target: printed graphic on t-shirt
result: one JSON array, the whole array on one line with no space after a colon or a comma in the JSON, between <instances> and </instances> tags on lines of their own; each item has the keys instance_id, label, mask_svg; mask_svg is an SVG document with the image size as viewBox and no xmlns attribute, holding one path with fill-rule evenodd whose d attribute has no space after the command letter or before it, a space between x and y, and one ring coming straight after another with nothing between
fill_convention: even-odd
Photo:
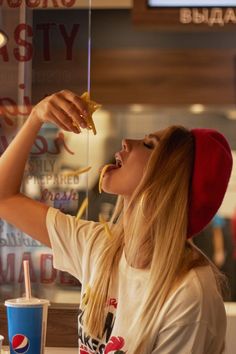
<instances>
[{"instance_id":1,"label":"printed graphic on t-shirt","mask_svg":"<svg viewBox=\"0 0 236 354\"><path fill-rule=\"evenodd\" d=\"M84 310L79 309L78 321L79 327L79 332L78 334L79 338L79 342L80 354L125 354L128 352L123 350L125 343L125 339L120 336L111 336L115 321L115 314L117 307L117 300L114 298L109 298L107 305L112 310L108 312L107 315L103 332L103 338L93 338L84 331L83 324L83 320Z\"/></svg>"},{"instance_id":2,"label":"printed graphic on t-shirt","mask_svg":"<svg viewBox=\"0 0 236 354\"><path fill-rule=\"evenodd\" d=\"M117 354L124 354L127 353L121 350L124 346L125 342L123 337L117 336L119 337L112 336L109 341L105 348L104 354L112 353Z\"/></svg>"}]
</instances>

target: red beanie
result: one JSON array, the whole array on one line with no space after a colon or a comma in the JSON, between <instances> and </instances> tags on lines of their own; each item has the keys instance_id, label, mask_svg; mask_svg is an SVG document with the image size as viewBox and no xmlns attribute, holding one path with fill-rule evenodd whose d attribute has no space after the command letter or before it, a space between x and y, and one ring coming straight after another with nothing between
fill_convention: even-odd
<instances>
[{"instance_id":1,"label":"red beanie","mask_svg":"<svg viewBox=\"0 0 236 354\"><path fill-rule=\"evenodd\" d=\"M193 134L195 143L195 154L192 178L190 189L188 229L187 234L187 238L193 236L201 231L211 220L219 208L223 200L228 184L232 168L232 157L231 150L227 141L223 135L216 130L208 129L194 129L190 131Z\"/></svg>"}]
</instances>

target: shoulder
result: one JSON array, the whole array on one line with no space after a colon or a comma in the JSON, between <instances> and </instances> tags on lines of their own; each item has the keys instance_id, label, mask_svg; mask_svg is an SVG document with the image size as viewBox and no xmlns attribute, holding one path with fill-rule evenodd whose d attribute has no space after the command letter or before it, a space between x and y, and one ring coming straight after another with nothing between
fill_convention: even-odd
<instances>
[{"instance_id":1,"label":"shoulder","mask_svg":"<svg viewBox=\"0 0 236 354\"><path fill-rule=\"evenodd\" d=\"M196 322L206 322L214 333L215 332L215 328L218 321L223 321L224 324L226 318L223 300L217 289L215 278L210 266L202 266L191 269L177 288L167 300L162 309L162 318L164 326L177 325L184 325Z\"/></svg>"},{"instance_id":2,"label":"shoulder","mask_svg":"<svg viewBox=\"0 0 236 354\"><path fill-rule=\"evenodd\" d=\"M67 235L72 235L73 233L77 233L83 231L87 234L94 231L95 229L99 228L100 224L96 222L77 218L76 217L69 214L66 214L58 209L51 207L48 210L46 218L46 222L48 229L53 228L58 230L59 231L67 231Z\"/></svg>"},{"instance_id":3,"label":"shoulder","mask_svg":"<svg viewBox=\"0 0 236 354\"><path fill-rule=\"evenodd\" d=\"M72 248L77 249L78 247L86 253L92 250L96 244L100 244L103 238L103 228L101 224L97 222L87 220L79 219L72 215L66 214L55 208L50 207L47 212L46 221L47 229L52 242L55 238L56 242L61 241L65 247L65 241L66 239L66 244Z\"/></svg>"}]
</instances>

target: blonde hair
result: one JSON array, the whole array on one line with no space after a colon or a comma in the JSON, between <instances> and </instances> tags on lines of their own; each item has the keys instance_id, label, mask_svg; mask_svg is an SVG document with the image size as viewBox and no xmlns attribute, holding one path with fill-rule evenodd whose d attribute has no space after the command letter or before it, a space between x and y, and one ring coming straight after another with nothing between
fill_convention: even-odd
<instances>
[{"instance_id":1,"label":"blonde hair","mask_svg":"<svg viewBox=\"0 0 236 354\"><path fill-rule=\"evenodd\" d=\"M118 264L125 246L126 257L130 265L136 264L140 257L143 261L143 268L149 268L148 280L143 293L141 305L135 316L135 322L131 323L127 338L129 353L149 354L154 344L150 342L155 330L156 318L162 307L175 285L179 283L191 268L211 264L220 290L223 278L215 266L190 242L186 240L188 217L188 200L194 157L194 141L190 131L180 126L172 126L165 130L157 147L153 150L143 177L133 195L127 210L129 222L125 226L125 233L123 224L124 204L123 198L119 196L114 214L110 223L113 235L112 240L104 236L99 244L99 256L97 260L97 274L91 285L91 293L84 310L84 323L85 329L90 335L102 338L105 319L108 311L106 305L113 278L117 273Z\"/></svg>"}]
</instances>

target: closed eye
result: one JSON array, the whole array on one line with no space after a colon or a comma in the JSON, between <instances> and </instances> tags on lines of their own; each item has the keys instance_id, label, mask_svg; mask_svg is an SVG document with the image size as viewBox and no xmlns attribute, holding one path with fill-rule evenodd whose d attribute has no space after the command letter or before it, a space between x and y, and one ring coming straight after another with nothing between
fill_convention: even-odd
<instances>
[{"instance_id":1,"label":"closed eye","mask_svg":"<svg viewBox=\"0 0 236 354\"><path fill-rule=\"evenodd\" d=\"M143 142L143 145L149 149L153 149L154 147L152 143L149 143Z\"/></svg>"}]
</instances>

